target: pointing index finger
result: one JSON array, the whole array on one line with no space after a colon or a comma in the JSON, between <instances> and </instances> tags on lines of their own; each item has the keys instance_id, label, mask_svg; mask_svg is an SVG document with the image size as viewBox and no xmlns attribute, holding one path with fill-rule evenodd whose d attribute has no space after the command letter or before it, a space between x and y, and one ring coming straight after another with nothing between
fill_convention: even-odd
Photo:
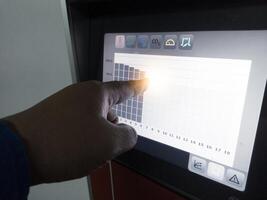
<instances>
[{"instance_id":1,"label":"pointing index finger","mask_svg":"<svg viewBox=\"0 0 267 200\"><path fill-rule=\"evenodd\" d=\"M140 80L122 81L117 81L105 82L104 85L108 94L109 104L111 106L122 102L137 95L142 93L147 89L148 85L148 79L144 79Z\"/></svg>"}]
</instances>

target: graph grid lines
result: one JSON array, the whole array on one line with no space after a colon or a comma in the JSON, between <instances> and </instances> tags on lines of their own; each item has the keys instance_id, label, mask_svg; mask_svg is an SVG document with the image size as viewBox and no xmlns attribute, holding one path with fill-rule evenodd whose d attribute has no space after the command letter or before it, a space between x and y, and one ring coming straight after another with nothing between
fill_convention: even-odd
<instances>
[{"instance_id":1,"label":"graph grid lines","mask_svg":"<svg viewBox=\"0 0 267 200\"><path fill-rule=\"evenodd\" d=\"M127 101L117 105L113 106L112 110L117 116L141 123L142 121L143 101L143 95L139 95L132 98L127 100ZM120 63L116 63L114 64L113 75L113 80L116 81L139 80L145 78L145 72L125 64Z\"/></svg>"}]
</instances>

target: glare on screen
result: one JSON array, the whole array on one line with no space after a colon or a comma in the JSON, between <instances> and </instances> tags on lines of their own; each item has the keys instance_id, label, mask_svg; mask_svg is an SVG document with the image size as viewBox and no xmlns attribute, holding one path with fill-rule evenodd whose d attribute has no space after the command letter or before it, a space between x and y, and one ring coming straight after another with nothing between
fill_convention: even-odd
<instances>
[{"instance_id":1,"label":"glare on screen","mask_svg":"<svg viewBox=\"0 0 267 200\"><path fill-rule=\"evenodd\" d=\"M156 69L152 70L146 71L146 78L148 78L149 82L148 92L155 93L162 93L168 89L170 85L170 80L166 71L160 70L154 70Z\"/></svg>"}]
</instances>

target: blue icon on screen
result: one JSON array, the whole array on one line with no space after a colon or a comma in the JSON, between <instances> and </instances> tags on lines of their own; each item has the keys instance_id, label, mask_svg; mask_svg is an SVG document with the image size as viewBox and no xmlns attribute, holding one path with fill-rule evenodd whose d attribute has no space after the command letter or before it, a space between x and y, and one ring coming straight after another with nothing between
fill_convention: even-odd
<instances>
[{"instance_id":1,"label":"blue icon on screen","mask_svg":"<svg viewBox=\"0 0 267 200\"><path fill-rule=\"evenodd\" d=\"M148 44L149 38L147 35L139 35L137 41L137 47L140 48L148 48Z\"/></svg>"},{"instance_id":2,"label":"blue icon on screen","mask_svg":"<svg viewBox=\"0 0 267 200\"><path fill-rule=\"evenodd\" d=\"M134 35L130 35L126 36L126 47L129 48L135 48L136 46L136 36Z\"/></svg>"}]
</instances>

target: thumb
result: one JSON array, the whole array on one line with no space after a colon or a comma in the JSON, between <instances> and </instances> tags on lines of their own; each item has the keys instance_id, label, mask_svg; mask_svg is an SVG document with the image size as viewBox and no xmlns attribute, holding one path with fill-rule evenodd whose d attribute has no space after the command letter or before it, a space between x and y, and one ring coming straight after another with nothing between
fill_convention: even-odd
<instances>
[{"instance_id":1,"label":"thumb","mask_svg":"<svg viewBox=\"0 0 267 200\"><path fill-rule=\"evenodd\" d=\"M110 123L112 127L110 130L110 131L113 136L114 142L112 154L113 154L113 158L131 149L136 145L138 136L134 128L128 125L124 124L114 124Z\"/></svg>"}]
</instances>

